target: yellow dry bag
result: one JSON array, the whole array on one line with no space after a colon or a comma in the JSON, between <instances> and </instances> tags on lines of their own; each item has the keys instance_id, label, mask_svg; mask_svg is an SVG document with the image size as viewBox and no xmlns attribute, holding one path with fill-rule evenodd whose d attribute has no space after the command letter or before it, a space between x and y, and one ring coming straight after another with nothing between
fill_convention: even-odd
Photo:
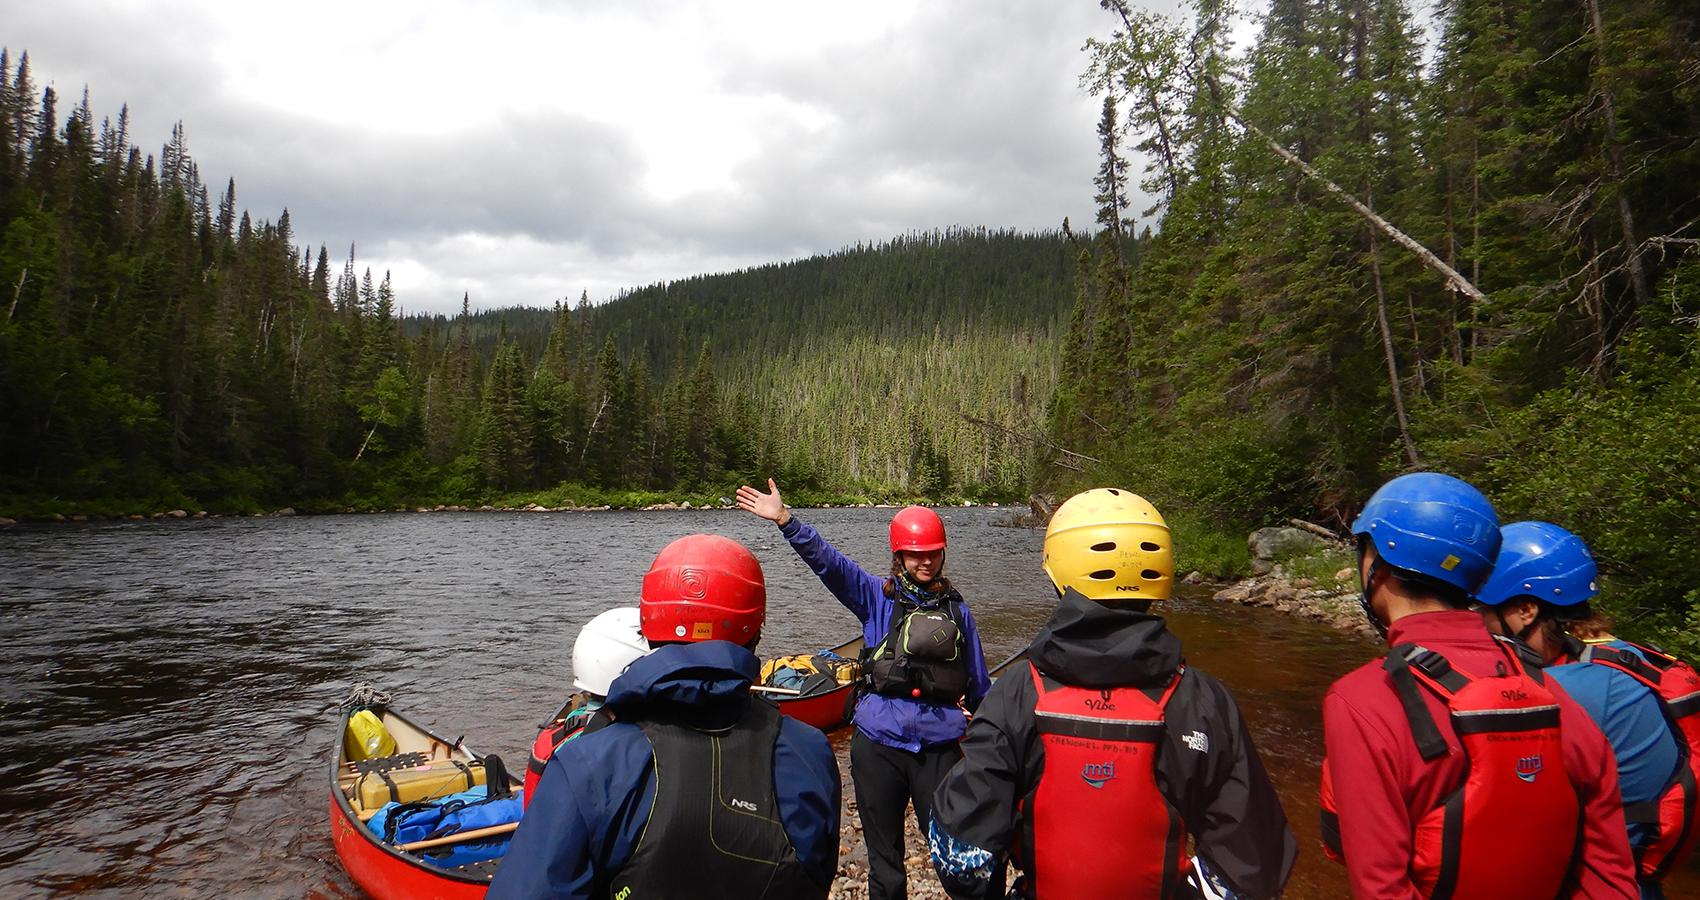
<instances>
[{"instance_id":1,"label":"yellow dry bag","mask_svg":"<svg viewBox=\"0 0 1700 900\"><path fill-rule=\"evenodd\" d=\"M349 761L360 761L393 755L397 749L396 743L376 714L369 710L363 709L350 716L344 738L345 755Z\"/></svg>"}]
</instances>

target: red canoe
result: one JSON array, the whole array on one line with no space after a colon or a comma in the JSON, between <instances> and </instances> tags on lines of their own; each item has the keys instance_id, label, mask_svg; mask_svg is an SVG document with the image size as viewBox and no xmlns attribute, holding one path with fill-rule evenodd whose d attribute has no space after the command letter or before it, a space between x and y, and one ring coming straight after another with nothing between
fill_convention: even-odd
<instances>
[{"instance_id":1,"label":"red canoe","mask_svg":"<svg viewBox=\"0 0 1700 900\"><path fill-rule=\"evenodd\" d=\"M484 896L498 863L494 860L454 869L440 868L384 842L363 824L370 815L363 785L368 782L345 757L343 737L348 728L350 713L343 713L331 761L329 815L332 840L341 863L354 882L374 900L402 900L409 897L430 900L475 900ZM455 780L473 778L464 767L480 758L462 743L449 741L388 708L381 711L381 721L396 743L395 760L411 754L407 767L385 770L392 780L407 785L409 778L421 784L436 778L426 789L435 797L465 788ZM516 792L522 787L519 779L508 777Z\"/></svg>"},{"instance_id":2,"label":"red canoe","mask_svg":"<svg viewBox=\"0 0 1700 900\"><path fill-rule=\"evenodd\" d=\"M837 684L825 690L799 696L775 692L769 694L776 702L781 713L826 732L832 731L849 723L853 717L856 694L856 682L850 681ZM836 647L830 651L853 661L857 659L865 643L860 636Z\"/></svg>"}]
</instances>

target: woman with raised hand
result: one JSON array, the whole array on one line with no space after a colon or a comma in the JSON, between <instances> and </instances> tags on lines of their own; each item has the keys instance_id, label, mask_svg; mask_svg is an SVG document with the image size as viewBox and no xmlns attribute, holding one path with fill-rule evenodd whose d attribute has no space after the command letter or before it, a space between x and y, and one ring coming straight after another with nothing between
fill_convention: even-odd
<instances>
[{"instance_id":1,"label":"woman with raised hand","mask_svg":"<svg viewBox=\"0 0 1700 900\"><path fill-rule=\"evenodd\" d=\"M851 773L869 860L869 900L906 898L904 815L911 803L922 834L927 834L933 792L945 773L961 758L958 742L966 731L967 717L988 691L991 682L969 606L943 575L946 543L943 521L930 508L909 505L892 518L889 535L892 557L888 575L875 575L845 556L787 508L774 481L769 479L767 493L746 485L737 490L738 507L773 522L831 593L862 622L864 636L863 687L856 706L851 753Z\"/></svg>"}]
</instances>

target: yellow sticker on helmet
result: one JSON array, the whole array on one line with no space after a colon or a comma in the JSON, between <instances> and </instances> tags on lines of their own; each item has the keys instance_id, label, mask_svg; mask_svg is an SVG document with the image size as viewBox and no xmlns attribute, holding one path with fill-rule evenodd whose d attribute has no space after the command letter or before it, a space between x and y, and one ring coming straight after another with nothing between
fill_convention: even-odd
<instances>
[{"instance_id":1,"label":"yellow sticker on helmet","mask_svg":"<svg viewBox=\"0 0 1700 900\"><path fill-rule=\"evenodd\" d=\"M712 637L713 631L713 622L697 622L693 624L692 639L708 639Z\"/></svg>"},{"instance_id":2,"label":"yellow sticker on helmet","mask_svg":"<svg viewBox=\"0 0 1700 900\"><path fill-rule=\"evenodd\" d=\"M1461 562L1460 558L1454 555L1448 555L1442 560L1440 564L1443 569L1447 571L1451 571Z\"/></svg>"}]
</instances>

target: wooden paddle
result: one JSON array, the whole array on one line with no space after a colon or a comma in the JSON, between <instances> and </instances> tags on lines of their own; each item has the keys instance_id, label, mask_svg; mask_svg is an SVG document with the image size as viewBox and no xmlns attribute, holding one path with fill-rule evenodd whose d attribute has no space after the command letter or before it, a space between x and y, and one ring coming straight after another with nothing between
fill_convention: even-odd
<instances>
[{"instance_id":1,"label":"wooden paddle","mask_svg":"<svg viewBox=\"0 0 1700 900\"><path fill-rule=\"evenodd\" d=\"M510 833L519 827L518 821L476 829L432 839L418 841L400 845L396 849L405 852L415 852L420 850L449 845Z\"/></svg>"},{"instance_id":2,"label":"wooden paddle","mask_svg":"<svg viewBox=\"0 0 1700 900\"><path fill-rule=\"evenodd\" d=\"M990 670L989 674L991 678L995 679L1007 668L1026 658L1027 652L1027 647L1017 651L997 666Z\"/></svg>"}]
</instances>

